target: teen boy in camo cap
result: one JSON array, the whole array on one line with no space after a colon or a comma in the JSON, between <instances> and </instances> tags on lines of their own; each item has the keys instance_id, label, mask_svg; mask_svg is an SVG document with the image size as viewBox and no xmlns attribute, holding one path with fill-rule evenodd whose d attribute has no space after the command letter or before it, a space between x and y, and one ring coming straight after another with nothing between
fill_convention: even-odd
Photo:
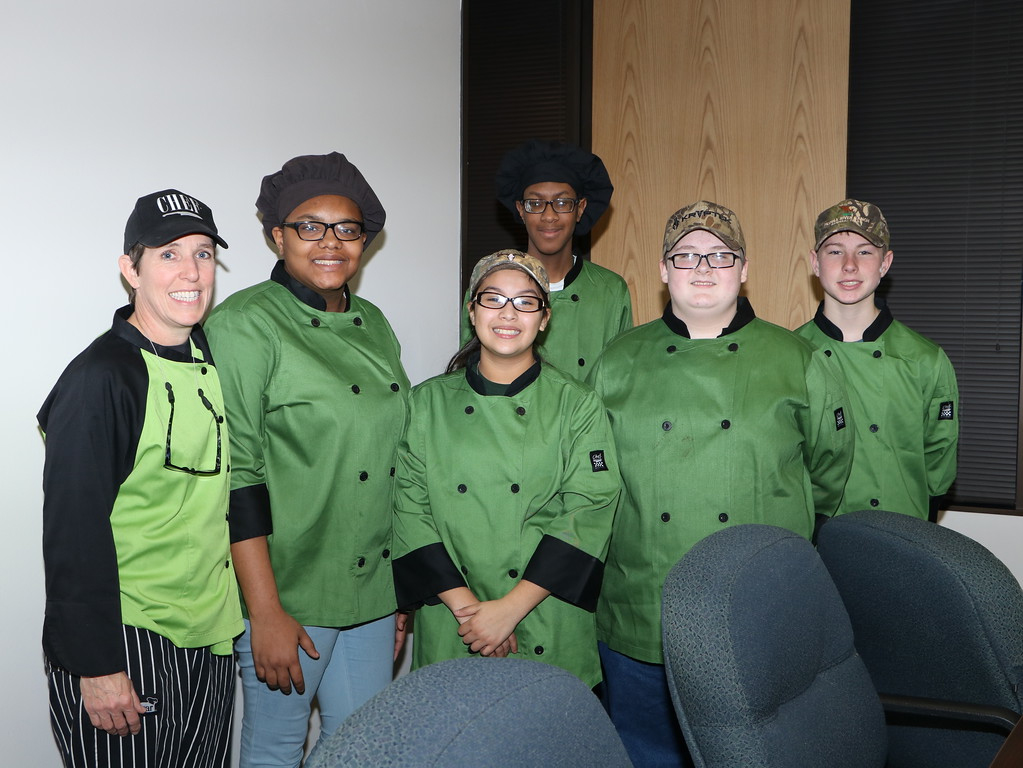
<instances>
[{"instance_id":1,"label":"teen boy in camo cap","mask_svg":"<svg viewBox=\"0 0 1023 768\"><path fill-rule=\"evenodd\" d=\"M946 493L955 477L958 433L958 391L954 369L942 348L894 319L886 303L875 291L894 260L887 222L880 209L869 203L847 198L822 212L815 223L815 247L810 253L810 264L825 293L814 318L796 331L837 360L845 375L850 397L851 421L855 435L855 457L841 512L878 508L925 518L936 516L938 499Z\"/></svg>"}]
</instances>

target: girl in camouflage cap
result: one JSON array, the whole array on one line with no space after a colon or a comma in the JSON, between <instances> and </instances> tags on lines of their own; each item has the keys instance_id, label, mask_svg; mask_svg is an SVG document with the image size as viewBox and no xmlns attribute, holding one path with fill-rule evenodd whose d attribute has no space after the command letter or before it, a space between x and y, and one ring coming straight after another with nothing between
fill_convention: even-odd
<instances>
[{"instance_id":1,"label":"girl in camouflage cap","mask_svg":"<svg viewBox=\"0 0 1023 768\"><path fill-rule=\"evenodd\" d=\"M399 449L395 480L394 571L398 605L405 609L418 609L412 667L475 653L485 656L516 656L564 667L593 687L601 678L593 616L612 521L621 489L607 414L593 390L537 358L534 340L550 318L547 274L538 259L510 249L483 258L473 271L467 310L474 329L472 339L451 362L447 373L414 387L410 401L410 425Z\"/></svg>"}]
</instances>

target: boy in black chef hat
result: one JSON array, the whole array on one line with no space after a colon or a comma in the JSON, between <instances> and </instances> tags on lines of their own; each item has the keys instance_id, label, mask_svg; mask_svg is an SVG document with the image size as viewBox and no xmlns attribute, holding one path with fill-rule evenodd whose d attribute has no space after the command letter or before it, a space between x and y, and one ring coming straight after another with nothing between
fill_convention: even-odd
<instances>
[{"instance_id":1,"label":"boy in black chef hat","mask_svg":"<svg viewBox=\"0 0 1023 768\"><path fill-rule=\"evenodd\" d=\"M585 379L588 369L610 339L632 326L632 307L627 285L620 275L573 254L573 236L587 234L608 207L614 189L603 162L593 153L571 144L532 140L508 152L503 158L496 178L497 198L524 223L528 240L526 252L541 261L550 278L552 322L537 339L536 349L543 358L578 379ZM472 334L468 319L463 311L462 343ZM467 295L465 305L473 298Z\"/></svg>"}]
</instances>

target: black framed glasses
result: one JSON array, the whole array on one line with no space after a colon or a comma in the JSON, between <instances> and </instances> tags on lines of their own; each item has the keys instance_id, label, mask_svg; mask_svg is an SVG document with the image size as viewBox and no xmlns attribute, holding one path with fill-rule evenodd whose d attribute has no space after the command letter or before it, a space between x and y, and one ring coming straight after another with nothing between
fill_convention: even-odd
<instances>
[{"instance_id":1,"label":"black framed glasses","mask_svg":"<svg viewBox=\"0 0 1023 768\"><path fill-rule=\"evenodd\" d=\"M215 467L210 470L199 470L194 468L176 465L171 460L171 445L172 429L175 405L175 398L171 382L165 382L170 408L168 423L165 453L165 469L178 471L197 476L212 476L217 475L221 472L222 452L222 441L221 424L223 417L217 414L212 404L206 396L201 388L197 389L198 395L204 406L212 414L217 436Z\"/></svg>"},{"instance_id":2,"label":"black framed glasses","mask_svg":"<svg viewBox=\"0 0 1023 768\"><path fill-rule=\"evenodd\" d=\"M281 226L293 229L303 241L318 241L324 238L328 229L333 229L335 237L342 241L353 241L359 239L364 234L364 227L362 222L347 220L338 222L328 223L312 221L283 222Z\"/></svg>"},{"instance_id":3,"label":"black framed glasses","mask_svg":"<svg viewBox=\"0 0 1023 768\"><path fill-rule=\"evenodd\" d=\"M481 291L474 298L475 304L488 309L501 309L511 302L514 308L519 311L529 313L540 312L546 305L542 298L530 295L524 295L509 297L499 293L488 291Z\"/></svg>"},{"instance_id":4,"label":"black framed glasses","mask_svg":"<svg viewBox=\"0 0 1023 768\"><path fill-rule=\"evenodd\" d=\"M546 210L547 206L551 206L556 213L572 213L576 208L578 203L578 199L568 198L556 198L551 200L533 199L525 199L521 200L522 205L525 212L533 214L541 214Z\"/></svg>"},{"instance_id":5,"label":"black framed glasses","mask_svg":"<svg viewBox=\"0 0 1023 768\"><path fill-rule=\"evenodd\" d=\"M744 257L732 252L715 252L704 254L683 252L667 256L666 260L671 262L674 268L689 270L698 268L701 261L705 260L709 268L714 269L730 268L734 266L737 260L741 260Z\"/></svg>"}]
</instances>

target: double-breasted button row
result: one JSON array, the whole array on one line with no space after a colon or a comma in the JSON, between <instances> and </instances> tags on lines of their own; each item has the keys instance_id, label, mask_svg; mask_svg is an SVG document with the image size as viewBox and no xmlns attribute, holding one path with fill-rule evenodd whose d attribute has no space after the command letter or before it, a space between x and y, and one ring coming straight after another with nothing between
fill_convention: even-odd
<instances>
[{"instance_id":1,"label":"double-breasted button row","mask_svg":"<svg viewBox=\"0 0 1023 768\"><path fill-rule=\"evenodd\" d=\"M521 488L518 483L512 483L509 487L510 493L516 494L520 492ZM468 487L465 483L460 483L456 489L458 493L462 494L467 493Z\"/></svg>"},{"instance_id":2,"label":"double-breasted button row","mask_svg":"<svg viewBox=\"0 0 1023 768\"><path fill-rule=\"evenodd\" d=\"M364 556L359 556L356 561L356 565L358 568L362 568L366 566L367 562L367 558ZM381 553L381 559L388 559L390 555L390 549L384 549Z\"/></svg>"},{"instance_id":3,"label":"double-breasted button row","mask_svg":"<svg viewBox=\"0 0 1023 768\"><path fill-rule=\"evenodd\" d=\"M660 516L661 521L666 523L671 520L671 514L667 512L663 512ZM718 516L718 520L723 523L727 522L729 518L728 513L720 513Z\"/></svg>"},{"instance_id":4,"label":"double-breasted button row","mask_svg":"<svg viewBox=\"0 0 1023 768\"><path fill-rule=\"evenodd\" d=\"M396 382L392 382L389 386L392 392L398 392L400 389L400 385ZM356 384L351 386L351 391L355 394L360 394L361 390L360 386Z\"/></svg>"},{"instance_id":5,"label":"double-breasted button row","mask_svg":"<svg viewBox=\"0 0 1023 768\"><path fill-rule=\"evenodd\" d=\"M515 409L515 414L522 416L526 414L526 408L520 406ZM475 410L473 406L469 405L464 408L464 412L468 415L473 414ZM582 361L579 362L582 364Z\"/></svg>"},{"instance_id":6,"label":"double-breasted button row","mask_svg":"<svg viewBox=\"0 0 1023 768\"><path fill-rule=\"evenodd\" d=\"M672 430L673 424L670 420L666 420L661 423L661 429L666 432ZM725 419L720 422L721 428L725 430L729 429L731 425L730 420Z\"/></svg>"},{"instance_id":7,"label":"double-breasted button row","mask_svg":"<svg viewBox=\"0 0 1023 768\"><path fill-rule=\"evenodd\" d=\"M322 325L321 320L317 317L312 317L309 324L313 327L318 328ZM359 316L353 317L353 325L357 326L361 326L363 323L363 319Z\"/></svg>"}]
</instances>

